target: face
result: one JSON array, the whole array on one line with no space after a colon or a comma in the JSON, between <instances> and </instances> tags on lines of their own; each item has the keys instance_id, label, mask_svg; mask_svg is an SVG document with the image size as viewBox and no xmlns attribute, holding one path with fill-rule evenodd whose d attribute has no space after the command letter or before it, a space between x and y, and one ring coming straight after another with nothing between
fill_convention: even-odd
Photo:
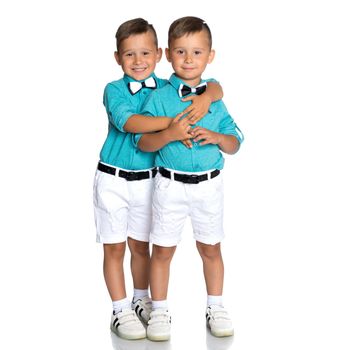
<instances>
[{"instance_id":1,"label":"face","mask_svg":"<svg viewBox=\"0 0 350 350\"><path fill-rule=\"evenodd\" d=\"M115 52L115 58L117 62L121 66L124 73L136 80L143 80L149 77L154 71L156 64L161 59L162 53L161 49L157 49L154 40L154 35L149 31L145 33L132 35L126 39L122 41L118 52Z\"/></svg>"},{"instance_id":2,"label":"face","mask_svg":"<svg viewBox=\"0 0 350 350\"><path fill-rule=\"evenodd\" d=\"M215 55L215 51L210 49L208 36L206 32L202 30L202 31L183 36L171 42L169 49L166 49L166 55L169 62L171 62L173 68L177 76L186 83L192 87L200 83L201 76L205 69L207 64L212 62Z\"/></svg>"}]
</instances>

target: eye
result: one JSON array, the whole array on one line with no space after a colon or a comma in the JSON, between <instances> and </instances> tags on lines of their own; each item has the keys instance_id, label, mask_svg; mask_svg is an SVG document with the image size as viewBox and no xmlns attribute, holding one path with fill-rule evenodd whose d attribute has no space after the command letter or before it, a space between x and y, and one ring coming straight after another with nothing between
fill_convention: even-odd
<instances>
[{"instance_id":1,"label":"eye","mask_svg":"<svg viewBox=\"0 0 350 350\"><path fill-rule=\"evenodd\" d=\"M125 56L128 57L132 57L133 55L133 53L126 53Z\"/></svg>"},{"instance_id":2,"label":"eye","mask_svg":"<svg viewBox=\"0 0 350 350\"><path fill-rule=\"evenodd\" d=\"M179 55L180 55L184 54L184 50L182 50L178 49L177 51L176 49L176 53Z\"/></svg>"},{"instance_id":3,"label":"eye","mask_svg":"<svg viewBox=\"0 0 350 350\"><path fill-rule=\"evenodd\" d=\"M202 52L197 50L193 53L196 55L200 55Z\"/></svg>"},{"instance_id":4,"label":"eye","mask_svg":"<svg viewBox=\"0 0 350 350\"><path fill-rule=\"evenodd\" d=\"M146 56L150 54L150 52L143 52L143 55Z\"/></svg>"}]
</instances>

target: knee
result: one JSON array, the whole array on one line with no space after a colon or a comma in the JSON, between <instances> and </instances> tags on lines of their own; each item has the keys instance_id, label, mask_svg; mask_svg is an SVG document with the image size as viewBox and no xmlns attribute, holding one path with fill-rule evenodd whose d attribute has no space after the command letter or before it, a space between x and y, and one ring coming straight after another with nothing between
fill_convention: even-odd
<instances>
[{"instance_id":1,"label":"knee","mask_svg":"<svg viewBox=\"0 0 350 350\"><path fill-rule=\"evenodd\" d=\"M167 248L169 247L162 247L154 245L153 244L152 255L152 259L155 260L159 261L163 263L169 263L171 260L175 251L175 248L173 247Z\"/></svg>"},{"instance_id":2,"label":"knee","mask_svg":"<svg viewBox=\"0 0 350 350\"><path fill-rule=\"evenodd\" d=\"M104 255L105 259L116 260L120 260L124 258L125 252L125 243L119 243L115 244L105 244L104 247Z\"/></svg>"},{"instance_id":3,"label":"knee","mask_svg":"<svg viewBox=\"0 0 350 350\"><path fill-rule=\"evenodd\" d=\"M221 248L220 243L219 243L215 245L209 245L197 242L197 248L201 257L206 260L214 260L220 258L221 258Z\"/></svg>"},{"instance_id":4,"label":"knee","mask_svg":"<svg viewBox=\"0 0 350 350\"><path fill-rule=\"evenodd\" d=\"M137 241L135 240L129 240L128 243L130 251L132 256L140 256L144 257L145 256L149 257L150 253L149 244L148 242Z\"/></svg>"}]
</instances>

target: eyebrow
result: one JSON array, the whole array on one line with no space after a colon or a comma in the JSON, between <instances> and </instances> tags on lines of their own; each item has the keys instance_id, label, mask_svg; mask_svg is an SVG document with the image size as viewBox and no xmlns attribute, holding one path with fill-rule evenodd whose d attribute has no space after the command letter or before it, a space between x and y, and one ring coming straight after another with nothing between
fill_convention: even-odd
<instances>
[{"instance_id":1,"label":"eyebrow","mask_svg":"<svg viewBox=\"0 0 350 350\"><path fill-rule=\"evenodd\" d=\"M201 47L193 47L195 48L191 48L191 50L204 50L207 48ZM184 47L174 47L173 50L179 49L186 50Z\"/></svg>"},{"instance_id":2,"label":"eyebrow","mask_svg":"<svg viewBox=\"0 0 350 350\"><path fill-rule=\"evenodd\" d=\"M122 50L121 53L123 54L128 52L141 51L153 52L155 50L144 48L140 48L142 49L132 49Z\"/></svg>"}]
</instances>

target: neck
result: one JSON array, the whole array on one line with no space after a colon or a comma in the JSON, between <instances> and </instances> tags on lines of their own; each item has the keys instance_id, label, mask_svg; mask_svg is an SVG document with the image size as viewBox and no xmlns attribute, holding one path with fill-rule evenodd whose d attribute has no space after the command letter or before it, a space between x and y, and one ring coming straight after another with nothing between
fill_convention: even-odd
<instances>
[{"instance_id":1,"label":"neck","mask_svg":"<svg viewBox=\"0 0 350 350\"><path fill-rule=\"evenodd\" d=\"M195 79L184 79L184 78L180 76L175 73L176 76L180 79L187 85L190 87L194 87L198 85L201 81L201 77L199 77Z\"/></svg>"}]
</instances>

